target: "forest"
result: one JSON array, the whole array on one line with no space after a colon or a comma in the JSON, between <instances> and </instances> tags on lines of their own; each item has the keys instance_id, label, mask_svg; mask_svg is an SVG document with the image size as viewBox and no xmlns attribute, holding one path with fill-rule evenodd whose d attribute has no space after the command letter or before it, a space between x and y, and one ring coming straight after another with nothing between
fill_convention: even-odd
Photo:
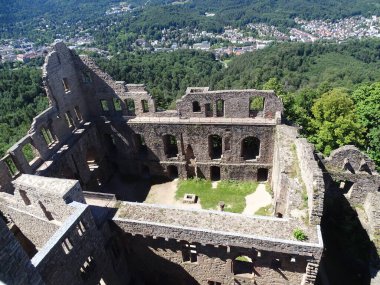
<instances>
[{"instance_id":1,"label":"forest","mask_svg":"<svg viewBox=\"0 0 380 285\"><path fill-rule=\"evenodd\" d=\"M345 144L354 144L367 152L380 167L380 92L380 40L362 40L336 44L320 42L312 44L306 43L278 43L253 53L248 53L225 62L216 61L212 53L188 50L181 50L169 53L121 52L109 60L93 55L99 66L117 80L121 80L131 83L145 83L148 90L156 100L158 110L175 108L175 100L182 96L188 86L209 86L213 89L251 88L262 89L273 89L283 100L285 107L285 117L288 123L300 126L302 134L316 145L317 150L327 155L334 149ZM18 66L6 65L0 67L0 154L25 134L34 115L43 110L47 105L41 85L41 72L37 64L22 67Z\"/></svg>"},{"instance_id":2,"label":"forest","mask_svg":"<svg viewBox=\"0 0 380 285\"><path fill-rule=\"evenodd\" d=\"M117 0L82 0L78 1L72 0L63 1L55 0L33 0L29 1L19 0L0 0L0 39L26 37L35 42L41 44L51 42L59 35L74 35L80 31L96 28L95 36L108 42L115 39L114 35L143 35L150 39L157 37L163 28L182 28L187 27L210 31L219 32L226 26L240 27L252 22L259 22L274 25L284 29L295 26L294 18L299 17L305 19L325 19L334 20L352 16L362 15L367 17L380 14L380 4L375 0L326 0L322 1L306 0L280 0L276 1L270 0L190 0L186 1L162 0L145 1L141 0L131 0L126 2L137 8L127 14L105 17L105 12L113 5L121 2ZM116 26L111 33L97 28L109 26L113 22ZM214 13L215 17L205 17L206 12Z\"/></svg>"}]
</instances>

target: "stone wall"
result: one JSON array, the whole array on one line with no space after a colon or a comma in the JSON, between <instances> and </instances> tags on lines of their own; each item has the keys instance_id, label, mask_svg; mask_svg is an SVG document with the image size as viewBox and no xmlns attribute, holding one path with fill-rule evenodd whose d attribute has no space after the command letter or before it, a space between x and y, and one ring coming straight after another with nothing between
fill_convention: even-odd
<instances>
[{"instance_id":1,"label":"stone wall","mask_svg":"<svg viewBox=\"0 0 380 285\"><path fill-rule=\"evenodd\" d=\"M380 186L380 176L376 171L374 162L369 157L353 146L344 146L332 152L330 156L322 161L331 177L329 188L332 190L337 190L343 193L352 205L364 204L366 198L369 193L378 193Z\"/></svg>"},{"instance_id":2,"label":"stone wall","mask_svg":"<svg viewBox=\"0 0 380 285\"><path fill-rule=\"evenodd\" d=\"M59 229L38 253L33 257L32 262L39 272L45 283L50 284L98 284L101 280L106 284L122 284L114 270L111 259L111 256L106 253L104 240L96 226L88 206L72 201L71 205L75 210L72 216L65 220Z\"/></svg>"},{"instance_id":3,"label":"stone wall","mask_svg":"<svg viewBox=\"0 0 380 285\"><path fill-rule=\"evenodd\" d=\"M217 101L220 100L224 102L224 112L222 117L231 118L250 118L250 113L249 108L250 102L250 98L259 97L264 98L264 109L253 117L260 117L274 119L277 112L281 113L283 109L281 101L275 94L273 91L243 90L214 91L210 91L206 88L197 88L188 88L187 92L181 99L177 101L177 106L178 112L181 117L217 117ZM193 111L193 102L199 102L200 110L196 112ZM208 113L205 107L206 103L211 105L211 111Z\"/></svg>"},{"instance_id":4,"label":"stone wall","mask_svg":"<svg viewBox=\"0 0 380 285\"><path fill-rule=\"evenodd\" d=\"M134 272L142 277L147 284L184 284L188 285L193 284L203 284L208 285L210 281L219 282L222 284L254 284L260 285L265 284L301 284L302 279L306 269L308 257L303 256L283 254L278 252L259 250L252 248L247 248L230 246L214 246L207 244L195 243L191 243L196 255L196 262L184 261L183 254L187 249L186 245L190 244L184 240L166 239L160 237L156 237L126 234L124 240L125 246L130 253L128 261ZM234 259L240 256L245 256L252 259L252 274L234 274L234 264L239 263ZM274 265L276 259L282 264L277 269Z\"/></svg>"},{"instance_id":5,"label":"stone wall","mask_svg":"<svg viewBox=\"0 0 380 285\"><path fill-rule=\"evenodd\" d=\"M37 270L31 263L29 258L13 235L9 230L7 226L1 218L0 219L0 283L9 284L28 284L35 285L44 284Z\"/></svg>"},{"instance_id":6,"label":"stone wall","mask_svg":"<svg viewBox=\"0 0 380 285\"><path fill-rule=\"evenodd\" d=\"M307 191L308 201L309 220L311 224L319 225L323 214L324 202L325 186L323 177L323 173L314 157L314 147L304 139L298 139L294 142L296 143L296 148L302 179Z\"/></svg>"}]
</instances>

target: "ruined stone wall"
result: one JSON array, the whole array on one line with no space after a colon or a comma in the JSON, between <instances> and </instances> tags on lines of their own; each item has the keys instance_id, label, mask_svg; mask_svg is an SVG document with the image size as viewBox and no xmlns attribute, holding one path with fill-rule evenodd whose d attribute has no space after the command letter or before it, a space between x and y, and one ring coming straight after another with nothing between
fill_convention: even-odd
<instances>
[{"instance_id":1,"label":"ruined stone wall","mask_svg":"<svg viewBox=\"0 0 380 285\"><path fill-rule=\"evenodd\" d=\"M45 283L50 284L98 284L102 278L104 284L121 284L117 274L115 272L112 265L111 257L106 254L103 237L96 226L88 206L74 202L70 205L74 207L75 211L62 225L58 230L38 253L33 257L32 262L39 272ZM67 239L70 244L65 250L63 243L67 243Z\"/></svg>"},{"instance_id":2,"label":"ruined stone wall","mask_svg":"<svg viewBox=\"0 0 380 285\"><path fill-rule=\"evenodd\" d=\"M183 240L167 239L159 237L155 238L149 236L133 235L127 234L124 240L125 246L130 253L128 262L135 272L141 276L147 284L203 284L208 285L210 281L219 282L222 284L255 284L259 285L264 284L301 284L302 279L306 269L307 257L303 256L285 254L278 252L259 250L252 248L207 245L195 242L191 243L196 254L196 262L184 261L183 256L187 242ZM252 274L234 274L234 266L235 258L241 256L245 256L252 259L253 263L253 267ZM274 264L276 259L282 264L277 269Z\"/></svg>"},{"instance_id":3,"label":"ruined stone wall","mask_svg":"<svg viewBox=\"0 0 380 285\"><path fill-rule=\"evenodd\" d=\"M217 117L217 101L221 99L224 103L224 113L220 117L233 118L250 118L250 113L249 108L250 102L250 98L255 97L264 97L264 109L253 116L256 117L261 117L271 119L275 118L277 112L281 113L283 108L280 100L273 91L243 90L213 91L208 91L208 89L202 88L189 88L185 96L177 101L177 106L178 112L181 117ZM193 102L198 102L200 107L200 111L194 112L193 109ZM211 111L207 112L205 105L210 103L211 107Z\"/></svg>"},{"instance_id":4,"label":"ruined stone wall","mask_svg":"<svg viewBox=\"0 0 380 285\"><path fill-rule=\"evenodd\" d=\"M236 179L257 180L257 168L264 168L270 171L272 163L274 126L260 125L235 125L159 124L129 123L125 125L123 121L113 121L109 123L99 123L98 127L103 133L102 137L107 136L112 137L113 143L107 147L109 155L117 153L117 158L114 162L118 164L120 170L135 174L142 174L142 167L148 167L151 174L159 176L164 175L169 165L177 166L180 177L187 178L186 169L187 158L186 154L191 149L192 156L196 161L198 177L210 178L210 166L217 166L221 168L221 179ZM245 160L242 156L242 140L250 136L258 138L260 142L260 152L255 160ZM222 152L220 159L212 159L210 155L209 138L212 134L219 136L222 142L221 148ZM169 157L165 152L164 135L174 135L177 143L178 154L174 157ZM146 145L146 152L139 151L139 142L136 134L142 135Z\"/></svg>"},{"instance_id":5,"label":"ruined stone wall","mask_svg":"<svg viewBox=\"0 0 380 285\"><path fill-rule=\"evenodd\" d=\"M378 193L380 186L380 176L376 171L374 162L369 157L353 146L344 146L332 152L330 156L322 161L331 176L331 182L329 187L332 191L337 189L343 193L352 205L364 204L366 198L369 193ZM344 189L340 189L341 186Z\"/></svg>"},{"instance_id":6,"label":"ruined stone wall","mask_svg":"<svg viewBox=\"0 0 380 285\"><path fill-rule=\"evenodd\" d=\"M70 140L66 142L66 145L61 148L55 156L51 157L45 164L38 168L36 173L39 175L45 176L79 180L80 183L84 190L96 190L99 185L107 181L112 173L112 166L110 166L107 160L105 150L98 132L94 124L89 123L85 123L82 127L76 130Z\"/></svg>"},{"instance_id":7,"label":"ruined stone wall","mask_svg":"<svg viewBox=\"0 0 380 285\"><path fill-rule=\"evenodd\" d=\"M0 283L9 284L31 284L35 285L44 284L38 272L34 266L30 262L29 258L13 235L9 230L7 226L1 218L0 219Z\"/></svg>"},{"instance_id":8,"label":"ruined stone wall","mask_svg":"<svg viewBox=\"0 0 380 285\"><path fill-rule=\"evenodd\" d=\"M26 237L36 246L41 248L59 228L59 223L63 221L73 213L73 208L67 206L66 202L76 201L84 203L84 198L78 182L73 180L65 180L27 175L22 175L14 181L15 190L14 195L4 193L0 193L0 209L4 214L8 215Z\"/></svg>"},{"instance_id":9,"label":"ruined stone wall","mask_svg":"<svg viewBox=\"0 0 380 285\"><path fill-rule=\"evenodd\" d=\"M308 199L308 203L309 219L310 223L315 225L320 224L321 219L323 214L325 187L322 170L319 167L317 162L314 157L314 149L313 145L309 144L306 139L297 139L295 142L297 155L301 172L301 176L304 184L306 188Z\"/></svg>"}]
</instances>

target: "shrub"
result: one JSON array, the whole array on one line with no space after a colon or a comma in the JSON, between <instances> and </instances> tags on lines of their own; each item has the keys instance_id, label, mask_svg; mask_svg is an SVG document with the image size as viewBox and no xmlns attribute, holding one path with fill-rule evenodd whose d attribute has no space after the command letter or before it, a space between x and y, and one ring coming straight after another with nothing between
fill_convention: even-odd
<instances>
[{"instance_id":1,"label":"shrub","mask_svg":"<svg viewBox=\"0 0 380 285\"><path fill-rule=\"evenodd\" d=\"M293 236L299 241L303 241L307 240L307 235L300 229L295 229L293 232Z\"/></svg>"}]
</instances>

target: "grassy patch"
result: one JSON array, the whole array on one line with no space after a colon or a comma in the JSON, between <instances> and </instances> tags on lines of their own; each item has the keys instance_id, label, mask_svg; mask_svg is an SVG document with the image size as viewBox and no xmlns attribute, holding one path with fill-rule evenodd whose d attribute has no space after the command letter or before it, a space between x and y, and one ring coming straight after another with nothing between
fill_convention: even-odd
<instances>
[{"instance_id":1,"label":"grassy patch","mask_svg":"<svg viewBox=\"0 0 380 285\"><path fill-rule=\"evenodd\" d=\"M271 204L263 207L262 207L259 209L254 213L255 215L266 216L271 216L273 211L273 208Z\"/></svg>"},{"instance_id":2,"label":"grassy patch","mask_svg":"<svg viewBox=\"0 0 380 285\"><path fill-rule=\"evenodd\" d=\"M255 182L246 182L224 181L219 182L216 189L212 189L211 181L199 179L190 179L188 180L183 180L179 181L178 189L176 193L176 199L181 200L186 193L198 195L201 205L203 209L217 209L220 201L225 202L225 212L241 213L244 209L246 205L244 197L252 193L256 190L258 184Z\"/></svg>"}]
</instances>

